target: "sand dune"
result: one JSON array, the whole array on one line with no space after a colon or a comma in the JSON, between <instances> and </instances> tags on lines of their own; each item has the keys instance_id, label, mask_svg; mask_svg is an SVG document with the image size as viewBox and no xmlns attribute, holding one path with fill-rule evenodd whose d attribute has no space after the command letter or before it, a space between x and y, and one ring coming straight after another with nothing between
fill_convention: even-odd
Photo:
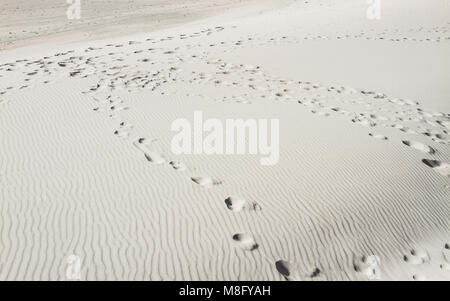
<instances>
[{"instance_id":1,"label":"sand dune","mask_svg":"<svg viewBox=\"0 0 450 301\"><path fill-rule=\"evenodd\" d=\"M0 61L0 137L3 153L0 163L0 280L67 280L68 266L73 267L73 259L80 259L80 279L90 280L449 280L450 152L448 87L450 38L449 8L443 1L391 1L383 5L381 20L366 20L366 2L325 0L302 2L294 1L263 6L241 3L245 10L212 11L190 23L182 18L167 28L103 39L56 44L49 39L20 49L2 51ZM258 155L188 154L175 155L171 150L171 123L178 118L191 119L197 109L207 118L280 119L280 153L278 165L262 166ZM202 11L206 2L199 1L191 11ZM233 7L237 1L223 1L226 7ZM141 2L135 1L137 11Z\"/></svg>"}]
</instances>

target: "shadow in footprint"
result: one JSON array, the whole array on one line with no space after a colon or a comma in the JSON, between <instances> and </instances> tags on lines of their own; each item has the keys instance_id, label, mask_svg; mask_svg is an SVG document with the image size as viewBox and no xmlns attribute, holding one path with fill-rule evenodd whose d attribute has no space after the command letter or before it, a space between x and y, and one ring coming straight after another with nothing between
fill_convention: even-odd
<instances>
[{"instance_id":1,"label":"shadow in footprint","mask_svg":"<svg viewBox=\"0 0 450 301\"><path fill-rule=\"evenodd\" d=\"M424 264L422 263L427 263L430 261L430 257L427 251L418 249L411 249L409 253L410 254L406 254L403 256L403 260L408 263L415 265Z\"/></svg>"},{"instance_id":2,"label":"shadow in footprint","mask_svg":"<svg viewBox=\"0 0 450 301\"><path fill-rule=\"evenodd\" d=\"M219 185L223 183L208 176L194 176L190 178L193 182L197 184L205 187L209 187L215 185Z\"/></svg>"},{"instance_id":3,"label":"shadow in footprint","mask_svg":"<svg viewBox=\"0 0 450 301\"><path fill-rule=\"evenodd\" d=\"M239 212L243 210L253 210L257 211L261 210L261 208L258 203L254 202L249 202L243 198L242 198L238 196L229 196L229 197L225 199L225 203L228 209L235 212Z\"/></svg>"},{"instance_id":4,"label":"shadow in footprint","mask_svg":"<svg viewBox=\"0 0 450 301\"><path fill-rule=\"evenodd\" d=\"M275 264L277 271L288 281L299 281L300 277L296 268L293 263L283 260L277 260Z\"/></svg>"},{"instance_id":5,"label":"shadow in footprint","mask_svg":"<svg viewBox=\"0 0 450 301\"><path fill-rule=\"evenodd\" d=\"M434 170L440 174L447 177L450 177L450 164L436 160L426 159L422 159L422 162L426 165Z\"/></svg>"},{"instance_id":6,"label":"shadow in footprint","mask_svg":"<svg viewBox=\"0 0 450 301\"><path fill-rule=\"evenodd\" d=\"M431 154L435 154L436 152L437 151L433 148L429 146L416 141L401 140L403 141L401 142L405 145L420 151Z\"/></svg>"}]
</instances>

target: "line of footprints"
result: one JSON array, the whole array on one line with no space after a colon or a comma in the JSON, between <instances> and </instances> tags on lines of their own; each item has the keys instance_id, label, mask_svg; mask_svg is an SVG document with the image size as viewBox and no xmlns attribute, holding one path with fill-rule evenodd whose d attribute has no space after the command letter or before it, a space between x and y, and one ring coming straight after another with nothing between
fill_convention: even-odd
<instances>
[{"instance_id":1,"label":"line of footprints","mask_svg":"<svg viewBox=\"0 0 450 301\"><path fill-rule=\"evenodd\" d=\"M423 249L411 249L408 253L403 256L404 263L405 262L413 265L432 264L431 257L427 251ZM439 268L445 271L450 271L450 243L445 243L443 247L439 265ZM414 274L411 279L421 281L428 279L424 275L418 274Z\"/></svg>"},{"instance_id":2,"label":"line of footprints","mask_svg":"<svg viewBox=\"0 0 450 301\"><path fill-rule=\"evenodd\" d=\"M275 269L288 281L297 280L323 280L328 278L317 266L309 271L305 271L296 263L283 260L279 260L275 262ZM163 164L167 163L172 169L180 171L185 171L189 169L183 162L166 160L160 153L153 151L151 145L156 139L151 140L144 138L139 138L132 143L137 149L141 151L147 161L153 164ZM121 111L128 109L128 106L120 98L109 95L103 101L93 97L97 105L93 110L99 112L107 112L109 117L117 119ZM353 259L353 270L362 276L369 279L375 279L379 272L380 267L373 263L373 256L361 256ZM226 207L233 212L250 211L258 211L262 210L261 206L256 202L249 202L244 198L237 196L229 196L224 201ZM245 251L253 251L258 249L259 245L251 234L247 233L235 233L231 237L238 247ZM417 249L411 249L403 258L404 262L416 265L430 262L430 257L426 251ZM192 182L203 187L211 187L222 184L222 182L207 175L197 175L190 178ZM425 153L432 155L438 153L436 149L420 142L408 140L401 140L404 145ZM448 176L449 168L448 164L436 160L428 159L422 159L423 163L444 176ZM132 125L125 122L120 122L118 127L113 134L122 139L127 139L131 138ZM443 250L443 262L439 265L442 270L450 271L450 244L446 243ZM369 135L375 138L388 141L388 137L382 135L370 133ZM415 273L412 277L413 280L426 280L424 276Z\"/></svg>"},{"instance_id":3,"label":"line of footprints","mask_svg":"<svg viewBox=\"0 0 450 301\"><path fill-rule=\"evenodd\" d=\"M235 66L218 60L209 62L211 66L217 64L220 72L217 74L229 75L228 68L233 68L235 75L237 67L242 67L241 72L250 76L260 76L260 82L265 83L269 86L261 91L274 93L275 100L285 99L291 100L290 93L305 96L297 103L311 109L312 114L317 114L320 119L337 114L350 117L353 123L372 129L377 126L395 128L407 134L422 134L437 143L445 145L449 143L448 131L450 127L448 114L423 111L417 103L401 99L389 99L386 95L368 91L357 91L351 88L339 87L325 87L307 82L298 82L275 78L265 75L259 68L249 67L245 65ZM113 134L120 138L133 140L133 144L151 164L168 164L172 169L185 172L188 168L183 162L168 160L161 154L154 151L152 144L156 139L137 138L132 136L133 125L122 121ZM97 106L93 110L99 112L106 112L110 118L117 119L121 112L129 108L125 102L119 98L108 94L116 88L118 83L105 81L90 89ZM365 113L350 112L326 102L334 94L339 95L361 95L365 100L351 99L342 103L352 102L367 107L371 105L370 99L379 106L381 101L385 100L384 104L394 106L395 117L380 116L374 112ZM300 268L298 264L289 261L268 259L274 262L275 269L287 280L319 280L326 279L326 275L317 267L307 270ZM163 69L152 75L152 80L136 72L125 85L129 89L134 84L142 85L153 90L167 83L176 79L176 68L171 68L167 75ZM263 210L259 204L238 196L229 196L224 201L226 207L233 212L250 211L258 211ZM353 270L370 279L378 274L377 267L373 261L374 256L362 256L353 259ZM230 237L242 250L250 252L259 249L259 245L250 233L235 233ZM436 160L424 158L423 163L445 177L450 177L450 164ZM407 140L400 140L404 145L432 156L438 153L437 149L417 141ZM212 187L223 183L207 175L197 175L189 178L192 182L203 187ZM423 254L427 253L413 249L404 257L404 261L413 264L429 262ZM439 129L439 131L418 128L417 130L405 126L402 121L418 122ZM449 244L445 244L444 251L444 262L440 267L444 270L450 270ZM287 87L281 92L277 92L270 88L272 81ZM382 140L390 140L387 136L377 133L369 132L370 137ZM248 87L259 91L254 77ZM217 84L224 83L220 78L211 77L210 80ZM100 93L105 90L109 90L107 97L99 97ZM422 280L422 276L414 274L413 279ZM306 94L301 94L297 89L304 90ZM147 82L154 83L147 87ZM117 73L120 79L124 76ZM287 89L288 84L293 90ZM407 108L402 111L398 108Z\"/></svg>"},{"instance_id":4,"label":"line of footprints","mask_svg":"<svg viewBox=\"0 0 450 301\"><path fill-rule=\"evenodd\" d=\"M137 149L141 151L147 161L156 165L168 163L169 166L178 171L185 171L189 169L183 162L177 161L168 161L164 156L157 152L153 151L151 145L156 140L151 140L142 137L133 142L133 144ZM229 196L224 201L226 207L233 212L250 211L258 211L262 210L261 206L256 202L252 202L248 201L244 198L237 196ZM94 111L99 112L108 112L110 118L118 118L118 112L127 108L123 101L110 95L102 102L104 103L103 107L99 106L94 108ZM258 250L259 246L252 235L248 233L234 233L231 237L234 242L243 250L248 251ZM211 187L222 184L222 181L213 178L207 175L197 175L190 178L192 182L203 187ZM118 129L114 130L114 135L122 139L127 139L131 137L131 132L134 126L125 122L120 122ZM97 103L100 102L97 98L93 98Z\"/></svg>"}]
</instances>

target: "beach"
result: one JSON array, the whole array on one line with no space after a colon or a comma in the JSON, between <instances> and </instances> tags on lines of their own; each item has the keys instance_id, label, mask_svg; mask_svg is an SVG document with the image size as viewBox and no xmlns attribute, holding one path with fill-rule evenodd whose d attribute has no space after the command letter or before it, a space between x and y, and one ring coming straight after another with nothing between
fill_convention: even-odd
<instances>
[{"instance_id":1,"label":"beach","mask_svg":"<svg viewBox=\"0 0 450 301\"><path fill-rule=\"evenodd\" d=\"M0 161L0 280L236 280L240 281L373 280L450 280L450 13L450 3L444 0L382 0L378 18L371 19L367 12L370 5L360 0L276 1L199 0L193 1L82 1L80 20L67 20L64 1L48 0L34 3L4 1L0 26L0 137L2 153ZM232 123L245 130L230 137Z\"/></svg>"}]
</instances>

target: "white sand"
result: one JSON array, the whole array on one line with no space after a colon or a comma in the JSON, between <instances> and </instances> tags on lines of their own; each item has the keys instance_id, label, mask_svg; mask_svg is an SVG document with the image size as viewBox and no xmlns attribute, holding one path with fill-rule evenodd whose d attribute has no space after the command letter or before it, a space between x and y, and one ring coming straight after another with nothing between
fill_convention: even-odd
<instances>
[{"instance_id":1,"label":"white sand","mask_svg":"<svg viewBox=\"0 0 450 301\"><path fill-rule=\"evenodd\" d=\"M167 28L141 33L131 30L114 37L110 31L102 40L74 38L69 31L63 40L45 33L25 48L10 42L8 50L0 52L0 269L0 280L66 280L69 256L81 257L81 280L366 280L379 271L381 280L450 280L450 204L450 85L450 7L446 0L383 0L381 20L367 20L365 0L327 0L257 5L240 3L240 9L197 14L193 5L191 23L179 18ZM258 155L174 155L171 151L171 122L177 118L192 119L194 110L202 110L206 118L280 118L280 162L275 166L261 166ZM379 256L379 267L371 267L371 255ZM135 18L124 18L123 22L136 26Z\"/></svg>"}]
</instances>

